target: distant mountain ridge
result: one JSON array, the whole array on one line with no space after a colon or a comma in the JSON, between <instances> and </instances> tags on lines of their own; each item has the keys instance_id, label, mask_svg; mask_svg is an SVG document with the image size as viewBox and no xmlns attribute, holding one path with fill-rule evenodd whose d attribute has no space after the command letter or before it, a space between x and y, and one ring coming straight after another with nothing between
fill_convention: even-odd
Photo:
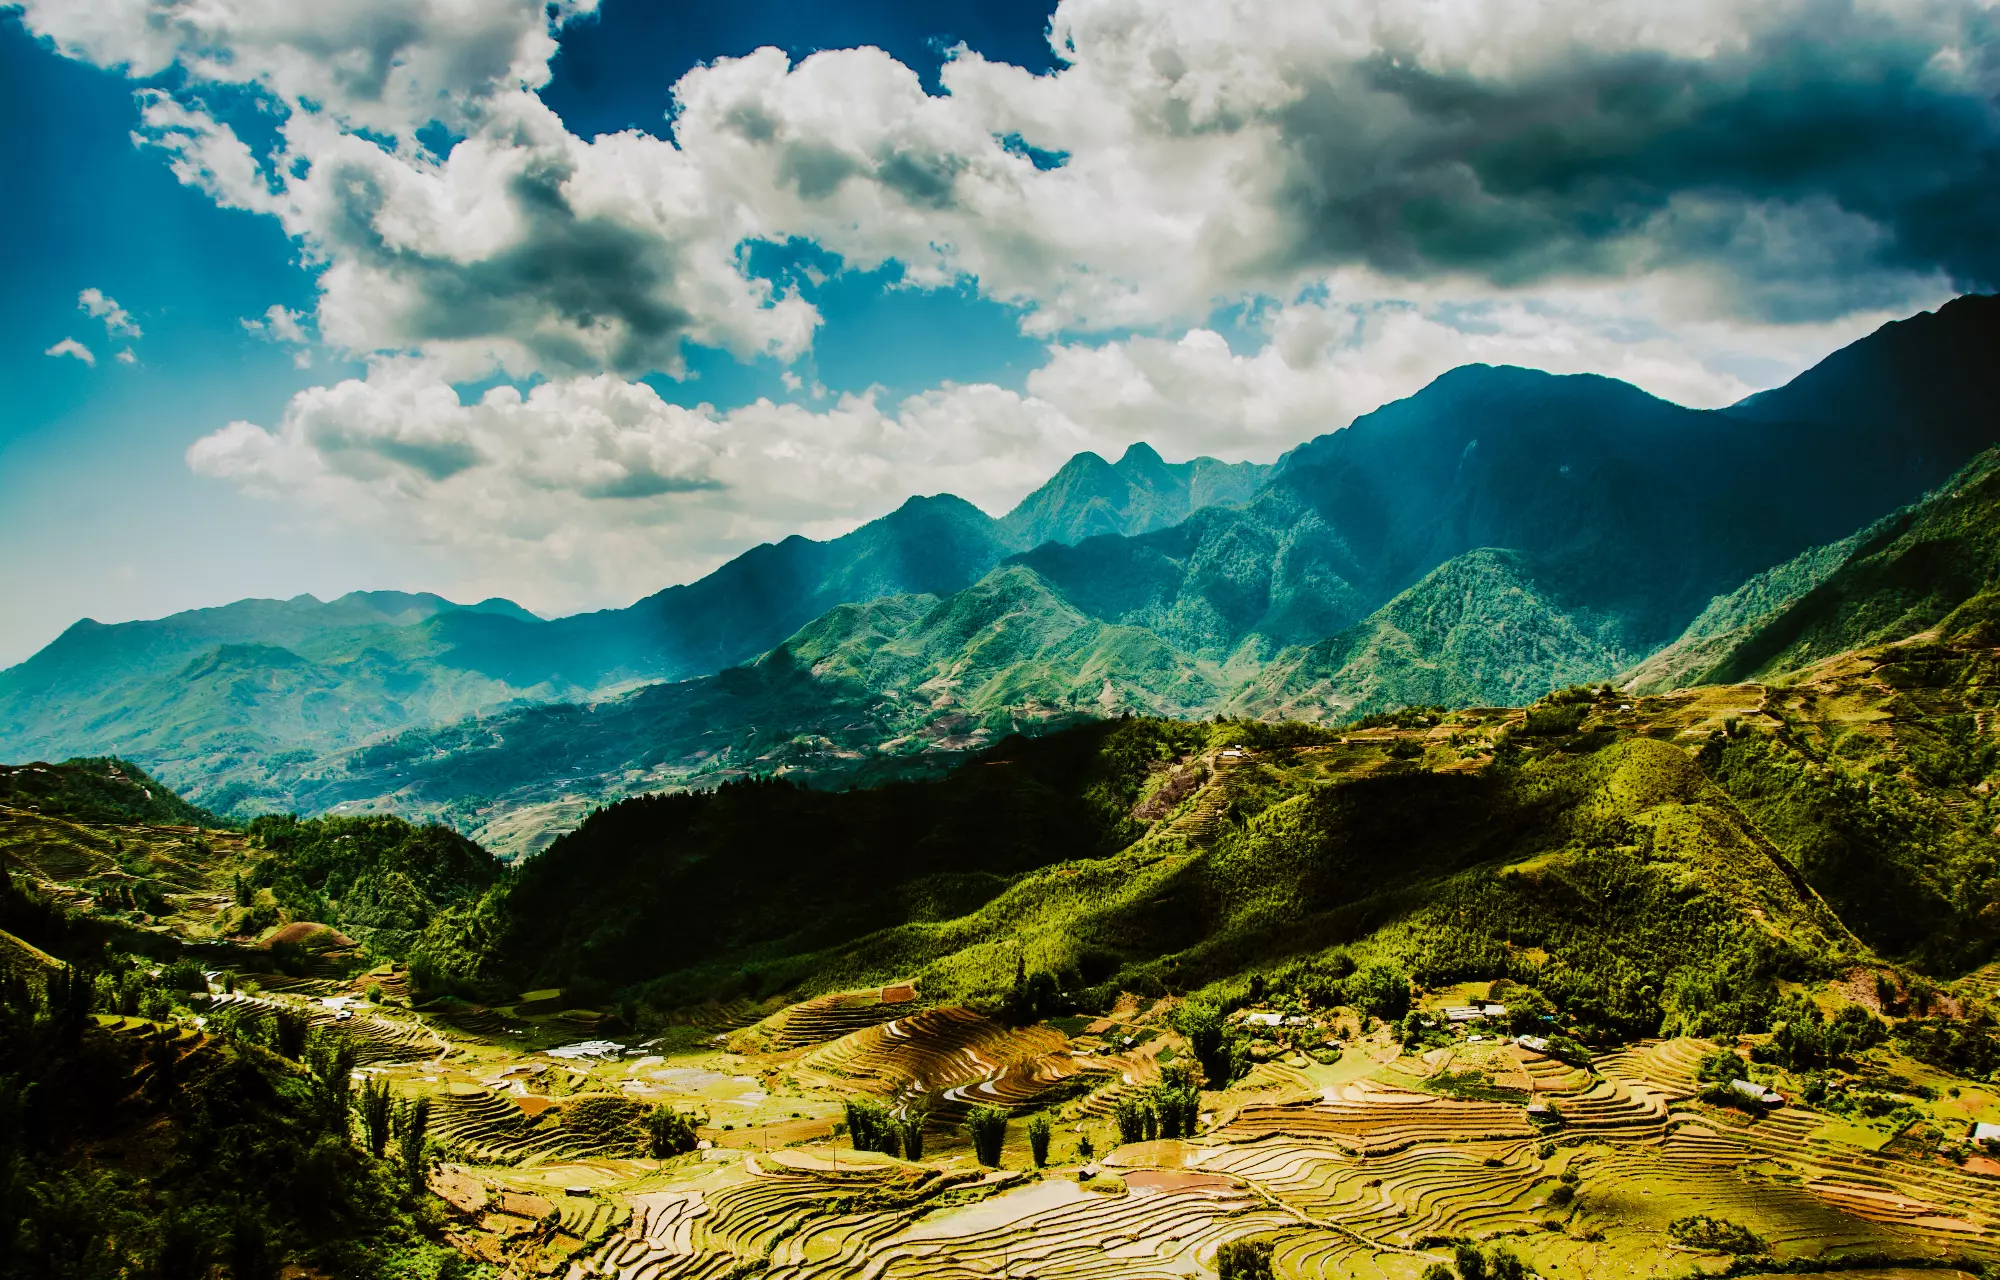
<instances>
[{"instance_id":1,"label":"distant mountain ridge","mask_svg":"<svg viewBox=\"0 0 2000 1280\"><path fill-rule=\"evenodd\" d=\"M1149 446L1138 443L1112 464L1092 453L1079 454L1007 515L996 519L952 494L913 498L891 513L826 543L795 536L751 549L695 583L668 588L629 607L545 621L507 600L461 605L427 593L356 592L325 603L307 594L287 600L252 600L135 623L78 622L35 656L0 673L0 759L124 751L145 759L181 785L207 794L274 794L255 789L264 762L343 750L382 734L512 705L600 697L642 684L706 675L754 658L832 608L894 595L947 594L968 587L1006 556L1044 540L1104 532L1143 533L1181 520L1203 504L1246 499L1271 472L1268 466L1201 459L1168 464Z\"/></svg>"},{"instance_id":2,"label":"distant mountain ridge","mask_svg":"<svg viewBox=\"0 0 2000 1280\"><path fill-rule=\"evenodd\" d=\"M1201 510L1175 527L1130 537L1100 536L1014 555L972 587L948 596L891 597L824 615L753 665L563 714L562 732L528 739L521 729L554 713L537 711L481 723L473 733L413 734L376 754L325 774L308 796L450 813L477 825L482 811L597 798L773 771L838 782L916 767L1014 732L1116 713L1279 716L1336 721L1410 704L1518 704L1567 683L1607 681L1696 632L1708 649L1688 661L1704 668L1742 639L1737 633L1826 578L1884 510L1916 498L1950 455L2000 438L1982 403L1946 396L1932 411L1959 417L1874 438L1863 424L1822 424L1681 409L1606 379L1471 367L1289 454L1251 502ZM1993 299L1966 299L1945 309L1952 325L1995 332ZM1953 383L1919 367L1913 399ZM1908 437L1930 452L1913 465L1897 451ZM1841 353L1849 363L1865 355L1880 334Z\"/></svg>"},{"instance_id":3,"label":"distant mountain ridge","mask_svg":"<svg viewBox=\"0 0 2000 1280\"><path fill-rule=\"evenodd\" d=\"M1848 561L1831 548L1926 492L1999 438L2000 298L1969 296L1861 339L1788 384L1723 411L1690 411L1608 378L1471 365L1287 453L1274 468L1163 460L1137 445L1115 463L1084 454L998 520L949 495L917 499L835 541L785 539L626 609L539 623L488 608L437 608L410 626L332 629L288 647L250 636L184 655L174 675L100 694L96 710L65 707L71 754L137 728L150 736L124 748L211 808L382 806L447 815L473 828L543 804L572 815L605 797L773 771L837 781L921 770L1008 732L1121 713L1280 715L1334 721L1411 703L1519 703L1559 685L1634 672L1672 681L1704 668ZM0 753L49 755L10 719L35 697L0 682ZM54 651L23 664L60 667Z\"/></svg>"}]
</instances>

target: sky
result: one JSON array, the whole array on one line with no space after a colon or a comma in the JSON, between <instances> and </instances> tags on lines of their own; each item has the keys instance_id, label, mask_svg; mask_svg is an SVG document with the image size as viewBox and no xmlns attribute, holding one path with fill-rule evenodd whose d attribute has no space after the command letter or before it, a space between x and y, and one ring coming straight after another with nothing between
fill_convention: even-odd
<instances>
[{"instance_id":1,"label":"sky","mask_svg":"<svg viewBox=\"0 0 2000 1280\"><path fill-rule=\"evenodd\" d=\"M1267 461L1471 360L1610 375L1689 406L1720 406L1777 383L1880 324L2000 280L2000 15L1981 0L1702 2L1662 9L1652 0L1066 0L1058 6L957 0L673 5L625 0L31 0L0 8L0 294L0 665L21 660L81 616L112 622L257 596L394 588L510 598L547 615L627 603L783 535L836 536L918 494L954 492L998 515L1083 449Z\"/></svg>"}]
</instances>

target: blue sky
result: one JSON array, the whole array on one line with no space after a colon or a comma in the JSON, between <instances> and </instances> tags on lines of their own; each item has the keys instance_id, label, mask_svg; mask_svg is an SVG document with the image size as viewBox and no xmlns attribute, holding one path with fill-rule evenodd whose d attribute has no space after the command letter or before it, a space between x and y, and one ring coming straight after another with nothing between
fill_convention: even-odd
<instances>
[{"instance_id":1,"label":"blue sky","mask_svg":"<svg viewBox=\"0 0 2000 1280\"><path fill-rule=\"evenodd\" d=\"M0 157L19 196L0 207L0 367L12 392L0 414L0 664L21 659L81 615L114 621L256 595L393 587L512 597L547 613L625 603L771 537L837 534L917 493L950 490L1002 511L1074 451L1150 440L1170 456L1272 457L1469 359L1609 373L1686 403L1717 405L1776 382L1882 321L1993 281L1995 193L1991 22L1971 3L1867 21L1809 5L1704 17L1663 35L1640 5L1593 6L1593 44L1577 44L1560 8L1412 31L1373 21L1363 0L1313 0L1280 12L1244 3L669 5L485 0L465 10L410 0L390 24L364 0L337 0L275 23L259 7L219 0L197 19L153 0L38 0L0 13Z\"/></svg>"}]
</instances>

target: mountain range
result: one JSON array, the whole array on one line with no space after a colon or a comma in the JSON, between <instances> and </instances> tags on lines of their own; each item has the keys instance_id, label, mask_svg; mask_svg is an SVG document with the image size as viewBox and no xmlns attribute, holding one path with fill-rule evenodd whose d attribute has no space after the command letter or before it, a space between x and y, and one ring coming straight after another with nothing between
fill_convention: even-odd
<instances>
[{"instance_id":1,"label":"mountain range","mask_svg":"<svg viewBox=\"0 0 2000 1280\"><path fill-rule=\"evenodd\" d=\"M363 592L334 601L254 601L118 627L83 622L0 679L0 757L121 752L215 810L382 808L450 816L500 848L535 848L604 798L770 771L849 782L933 767L1009 732L1128 712L1343 720L1410 704L1521 704L1562 685L1616 679L1650 689L1757 670L1935 622L1985 569L1970 550L1939 592L1857 611L1869 564L1905 538L1932 547L1945 482L1998 439L2000 298L1972 295L1877 331L1784 385L1723 410L1691 411L1610 379L1468 365L1263 467L1202 459L1171 465L1140 444L1114 464L1084 453L1003 518L947 495L920 499L829 543L790 537L624 609L544 622L502 600L461 607L431 596Z\"/></svg>"}]
</instances>

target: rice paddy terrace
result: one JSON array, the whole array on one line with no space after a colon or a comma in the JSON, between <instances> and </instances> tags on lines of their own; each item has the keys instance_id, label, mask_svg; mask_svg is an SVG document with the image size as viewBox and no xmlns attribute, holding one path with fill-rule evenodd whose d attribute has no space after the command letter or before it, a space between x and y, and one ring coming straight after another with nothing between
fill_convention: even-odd
<instances>
[{"instance_id":1,"label":"rice paddy terrace","mask_svg":"<svg viewBox=\"0 0 2000 1280\"><path fill-rule=\"evenodd\" d=\"M1503 1242L1543 1275L1673 1277L1724 1270L1731 1257L1676 1245L1670 1225L1700 1214L1755 1233L1779 1262L1801 1270L2000 1261L2000 1166L1895 1142L1896 1135L1794 1103L1761 1117L1701 1103L1695 1069L1712 1044L1691 1040L1638 1043L1574 1068L1500 1038L1407 1055L1382 1032L1359 1037L1348 1014L1339 1059L1329 1064L1292 1053L1260 1065L1228 1090L1203 1094L1199 1131L1187 1138L1121 1143L1114 1100L1140 1096L1186 1048L1157 1007L1123 1004L1116 1019L1014 1027L892 987L800 1004L743 1033L573 1041L554 1019L507 1006L482 1011L491 1026L473 1033L463 1011L267 992L217 997L216 1003L293 1003L364 1042L365 1070L406 1096L429 1095L439 1157L432 1186L453 1208L453 1239L508 1274L606 1280L1042 1277L1127 1280L1211 1275L1218 1246L1245 1237L1269 1243L1277 1276L1416 1279L1461 1240ZM854 1150L841 1129L845 1103L862 1096L927 1118L920 1160ZM638 1117L660 1104L698 1116L700 1149L659 1159L647 1155ZM975 1160L963 1118L971 1104L998 1105L1013 1115L997 1169ZM2000 1117L2000 1092L1969 1085L1951 1103L1966 1115ZM1025 1119L1040 1112L1054 1123L1047 1167L1033 1164ZM894 1015L843 1031L864 1010ZM819 1043L797 1043L827 1010Z\"/></svg>"}]
</instances>

